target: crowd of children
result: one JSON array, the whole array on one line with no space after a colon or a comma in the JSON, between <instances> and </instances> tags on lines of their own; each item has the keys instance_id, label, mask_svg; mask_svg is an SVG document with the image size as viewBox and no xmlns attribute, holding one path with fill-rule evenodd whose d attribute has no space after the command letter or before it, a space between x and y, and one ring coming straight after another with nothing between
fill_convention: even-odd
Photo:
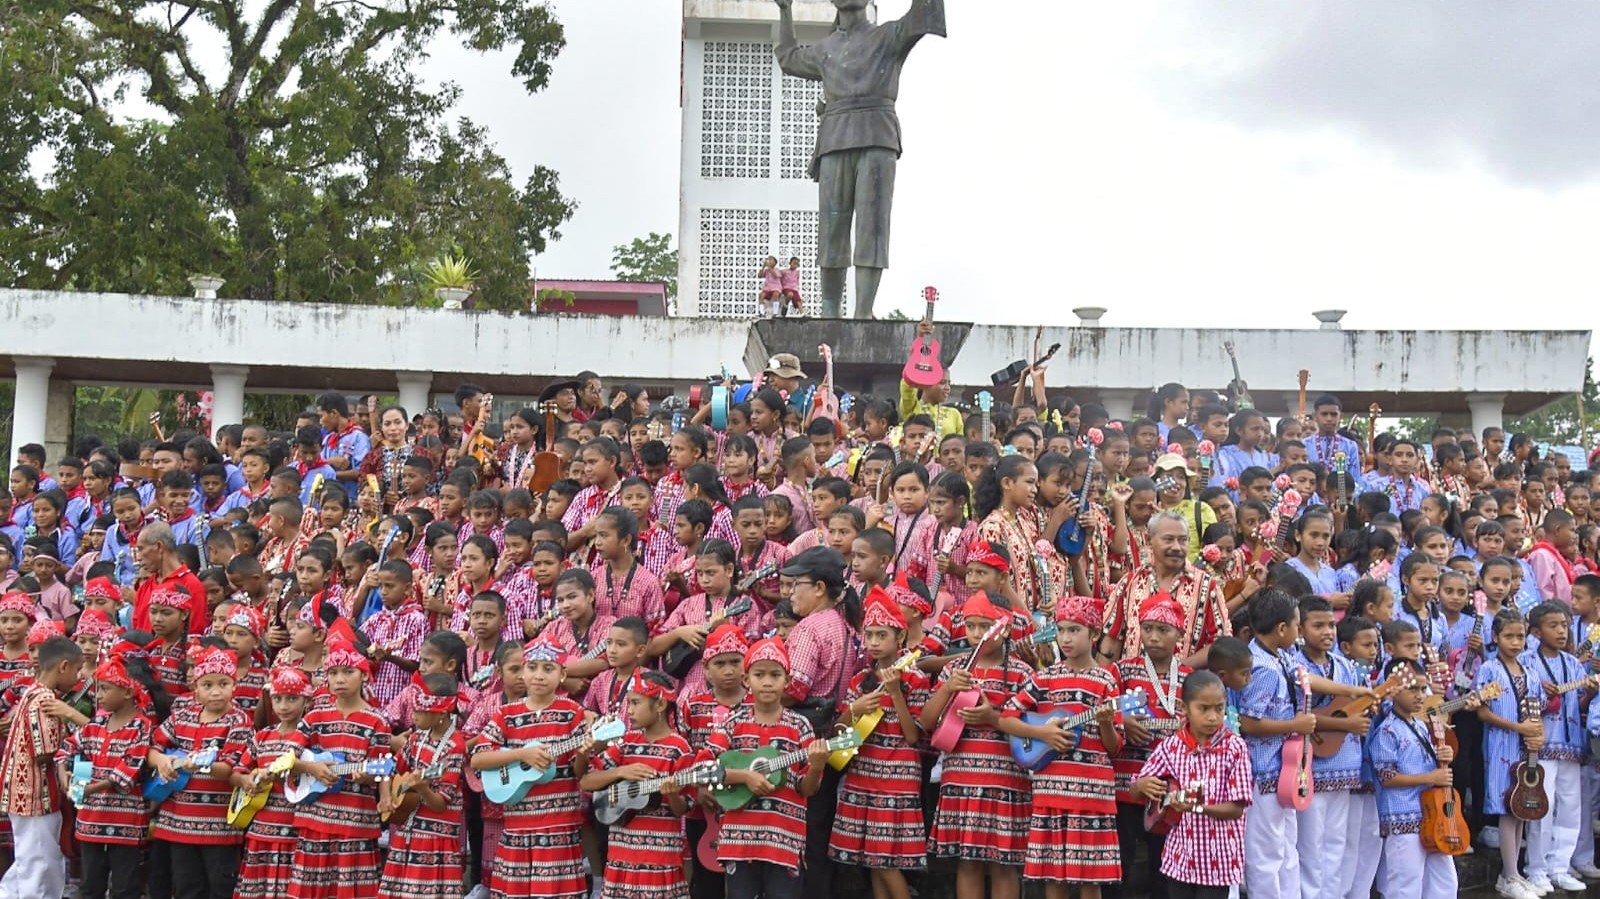
<instances>
[{"instance_id":1,"label":"crowd of children","mask_svg":"<svg viewBox=\"0 0 1600 899\"><path fill-rule=\"evenodd\" d=\"M0 712L4 717L0 896L138 897L600 897L604 899L826 899L852 884L880 899L935 893L929 865L952 873L955 899L1017 899L1026 880L1052 899L1145 889L1158 898L1348 899L1441 897L1457 891L1454 854L1497 851L1502 896L1529 899L1595 880L1594 646L1600 638L1600 510L1589 502L1600 474L1545 458L1528 439L1438 431L1429 443L1350 432L1336 396L1318 397L1307 420L1279 422L1175 384L1154 392L1148 418L1113 423L1102 408L1036 389L964 418L941 387L855 402L843 421L810 415L798 359L782 353L720 426L630 385L608 403L593 372L550 386L539 407L504 413L476 386L457 390L458 416L323 395L293 434L247 425L115 446L87 438L50 471L38 446L20 447L0 533ZM1463 811L1468 840L1441 838L1440 808Z\"/></svg>"}]
</instances>

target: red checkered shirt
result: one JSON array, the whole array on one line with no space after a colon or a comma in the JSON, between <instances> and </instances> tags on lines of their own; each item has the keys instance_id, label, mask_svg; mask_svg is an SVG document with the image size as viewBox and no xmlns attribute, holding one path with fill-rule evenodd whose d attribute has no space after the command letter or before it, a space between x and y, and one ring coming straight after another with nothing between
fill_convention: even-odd
<instances>
[{"instance_id":1,"label":"red checkered shirt","mask_svg":"<svg viewBox=\"0 0 1600 899\"><path fill-rule=\"evenodd\" d=\"M114 730L108 728L109 714L101 712L87 725L68 736L56 754L56 762L70 766L80 755L94 764L91 782L110 781L112 788L86 796L77 809L75 835L79 841L104 844L142 845L147 839L149 812L138 786L138 778L149 752L153 726L150 720L137 712L123 725Z\"/></svg>"},{"instance_id":2,"label":"red checkered shirt","mask_svg":"<svg viewBox=\"0 0 1600 899\"><path fill-rule=\"evenodd\" d=\"M787 547L775 540L764 540L754 558L747 557L741 548L739 559L740 578L769 564L775 563L780 567L792 557ZM775 592L779 589L779 575L774 573L753 584L750 594L759 609L770 611L771 604L757 594L759 590Z\"/></svg>"},{"instance_id":3,"label":"red checkered shirt","mask_svg":"<svg viewBox=\"0 0 1600 899\"><path fill-rule=\"evenodd\" d=\"M598 658L603 650L608 633L615 620L607 616L596 614L582 635L576 634L571 621L563 617L555 619L540 636L547 636L557 644L569 652L576 653L581 659Z\"/></svg>"},{"instance_id":4,"label":"red checkered shirt","mask_svg":"<svg viewBox=\"0 0 1600 899\"><path fill-rule=\"evenodd\" d=\"M842 696L852 677L864 666L858 637L836 607L808 614L790 632L786 641L791 663L792 678L787 691L790 696L801 701L813 697L837 700Z\"/></svg>"},{"instance_id":5,"label":"red checkered shirt","mask_svg":"<svg viewBox=\"0 0 1600 899\"><path fill-rule=\"evenodd\" d=\"M666 615L663 590L660 580L644 566L637 562L621 575L616 573L602 559L590 570L596 582L596 614L617 619L632 616L643 618L649 627L652 636L658 634Z\"/></svg>"},{"instance_id":6,"label":"red checkered shirt","mask_svg":"<svg viewBox=\"0 0 1600 899\"><path fill-rule=\"evenodd\" d=\"M638 542L638 552L641 563L648 570L659 578L663 575L669 561L679 547L672 535L670 527L664 527L654 521L650 521L643 525Z\"/></svg>"},{"instance_id":7,"label":"red checkered shirt","mask_svg":"<svg viewBox=\"0 0 1600 899\"><path fill-rule=\"evenodd\" d=\"M675 525L675 516L677 508L684 499L685 487L681 471L673 469L655 485L653 495L652 520L665 530L667 538L670 541L672 529Z\"/></svg>"},{"instance_id":8,"label":"red checkered shirt","mask_svg":"<svg viewBox=\"0 0 1600 899\"><path fill-rule=\"evenodd\" d=\"M729 499L730 503L736 503L741 499L747 496L765 497L769 493L766 485L755 479L741 483L735 483L724 475L720 480Z\"/></svg>"},{"instance_id":9,"label":"red checkered shirt","mask_svg":"<svg viewBox=\"0 0 1600 899\"><path fill-rule=\"evenodd\" d=\"M570 534L580 530L602 511L609 506L615 505L620 491L620 482L607 490L603 490L597 485L591 485L581 490L573 499L560 521ZM587 568L592 566L597 556L591 548L585 547L577 551L573 559L574 564Z\"/></svg>"},{"instance_id":10,"label":"red checkered shirt","mask_svg":"<svg viewBox=\"0 0 1600 899\"><path fill-rule=\"evenodd\" d=\"M704 594L698 594L687 599L676 607L661 627L661 633L666 633L686 625L705 625L722 612L730 603L730 597L711 598ZM770 611L763 611L759 603L753 603L749 610L730 619L731 623L736 624L748 640L753 642L772 628L772 615ZM706 686L703 658L697 657L691 667L684 675L681 693L700 690Z\"/></svg>"},{"instance_id":11,"label":"red checkered shirt","mask_svg":"<svg viewBox=\"0 0 1600 899\"><path fill-rule=\"evenodd\" d=\"M1206 805L1231 802L1249 806L1253 795L1253 779L1249 755L1243 739L1223 727L1201 748L1186 729L1160 743L1138 773L1137 777L1163 777L1187 789L1195 782L1201 783ZM1165 876L1187 884L1223 887L1241 883L1244 860L1245 819L1217 820L1198 813L1182 815L1167 836L1159 870Z\"/></svg>"},{"instance_id":12,"label":"red checkered shirt","mask_svg":"<svg viewBox=\"0 0 1600 899\"><path fill-rule=\"evenodd\" d=\"M428 633L426 615L418 603L408 601L397 609L381 608L361 624L360 629L375 646L384 646L395 657L413 662L418 660L423 643ZM389 659L377 663L371 686L374 705L382 707L395 698L411 681L412 673Z\"/></svg>"},{"instance_id":13,"label":"red checkered shirt","mask_svg":"<svg viewBox=\"0 0 1600 899\"><path fill-rule=\"evenodd\" d=\"M815 528L817 524L812 515L808 487L785 480L774 489L771 493L787 498L791 506L791 517L796 534Z\"/></svg>"}]
</instances>

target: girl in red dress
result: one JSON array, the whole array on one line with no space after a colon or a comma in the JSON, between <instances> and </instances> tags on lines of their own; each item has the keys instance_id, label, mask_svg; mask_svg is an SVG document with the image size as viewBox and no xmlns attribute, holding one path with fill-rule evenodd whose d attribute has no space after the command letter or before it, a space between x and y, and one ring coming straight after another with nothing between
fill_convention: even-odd
<instances>
[{"instance_id":1,"label":"girl in red dress","mask_svg":"<svg viewBox=\"0 0 1600 899\"><path fill-rule=\"evenodd\" d=\"M381 866L377 844L381 829L377 803L388 796L389 782L374 783L373 778L363 774L346 777L340 790L326 792L298 807L294 826L300 837L293 860L295 870L288 889L289 899L373 899L377 896ZM381 713L367 704L361 694L370 670L368 659L340 635L327 641L325 660L326 683L333 702L307 712L302 725L310 750L342 753L346 762L364 762L391 753L391 730ZM330 783L335 779L326 763L297 761L292 772Z\"/></svg>"},{"instance_id":2,"label":"girl in red dress","mask_svg":"<svg viewBox=\"0 0 1600 899\"><path fill-rule=\"evenodd\" d=\"M963 664L947 664L940 673L937 688L923 708L918 722L926 733L935 729L953 695L972 688L981 691L979 704L958 713L967 725L955 747L944 756L932 842L933 855L957 859L956 899L984 899L986 877L991 899L1017 899L1020 892L1019 876L1027 847L1030 800L1028 775L1012 759L1006 737L996 729L998 710L1031 676L1031 668L1010 654L1008 640L999 639L983 643L970 670ZM1010 604L981 590L968 599L962 610L963 625L975 641L996 623L1011 617Z\"/></svg>"},{"instance_id":3,"label":"girl in red dress","mask_svg":"<svg viewBox=\"0 0 1600 899\"><path fill-rule=\"evenodd\" d=\"M308 675L298 668L280 667L274 669L269 687L271 696L270 705L279 724L255 732L231 780L236 789L269 791L266 805L256 813L247 830L243 861L235 894L236 899L279 899L287 894L293 870L294 853L298 837L295 827L295 808L285 797L282 778L268 777L267 767L284 754L298 755L308 742L299 727L315 690Z\"/></svg>"},{"instance_id":4,"label":"girl in red dress","mask_svg":"<svg viewBox=\"0 0 1600 899\"><path fill-rule=\"evenodd\" d=\"M435 673L424 677L422 693L413 711L416 728L408 734L401 753L402 777L409 773L406 784L420 800L410 818L393 828L379 895L385 899L454 899L460 893L462 878L462 774L466 750L464 734L457 728L457 682L449 674ZM403 794L391 793L383 807L391 811L398 807Z\"/></svg>"},{"instance_id":5,"label":"girl in red dress","mask_svg":"<svg viewBox=\"0 0 1600 899\"><path fill-rule=\"evenodd\" d=\"M903 871L924 869L927 850L926 827L921 802L922 766L916 744L922 735L916 716L929 696L928 678L915 669L890 670L902 655L907 622L898 605L883 588L874 586L865 597L862 638L872 666L851 678L839 723L852 725L876 710L882 715L849 765L842 782L829 849L830 857L837 863L868 868L874 899L907 899L909 893Z\"/></svg>"},{"instance_id":6,"label":"girl in red dress","mask_svg":"<svg viewBox=\"0 0 1600 899\"><path fill-rule=\"evenodd\" d=\"M566 696L557 695L571 657L567 650L544 634L524 650L526 700L503 706L484 728L470 758L473 769L480 772L522 762L538 767L557 765L556 775L546 783L533 786L522 800L504 807L504 831L495 852L490 890L492 899L533 896L545 899L582 899L587 893L579 831L583 823L577 777L587 770L587 746L552 759L544 744L570 737L585 726L583 708Z\"/></svg>"},{"instance_id":7,"label":"girl in red dress","mask_svg":"<svg viewBox=\"0 0 1600 899\"><path fill-rule=\"evenodd\" d=\"M684 875L682 818L689 804L671 779L662 784L661 800L610 827L602 899L688 899L688 885ZM673 729L671 716L677 700L668 677L657 672L637 672L631 677L626 698L627 720L635 727L621 740L593 758L593 767L579 782L584 791L603 790L620 781L644 780L679 773L690 765L696 757L687 740Z\"/></svg>"},{"instance_id":8,"label":"girl in red dress","mask_svg":"<svg viewBox=\"0 0 1600 899\"><path fill-rule=\"evenodd\" d=\"M1101 884L1121 880L1119 843L1116 828L1115 779L1109 756L1120 748L1121 738L1113 723L1113 707L1104 703L1118 694L1112 674L1095 664L1094 653L1102 625L1101 600L1071 595L1061 600L1056 609L1062 660L1032 675L1010 700L998 727L1006 733L1045 741L1060 754L1032 776L1033 801L1024 877L1045 881L1046 899L1067 899L1073 882L1081 885L1083 899L1099 899ZM1096 707L1095 727L1085 726L1077 737L1051 724L1031 725L1021 719L1022 712L1037 712L1064 717L1082 712Z\"/></svg>"}]
</instances>

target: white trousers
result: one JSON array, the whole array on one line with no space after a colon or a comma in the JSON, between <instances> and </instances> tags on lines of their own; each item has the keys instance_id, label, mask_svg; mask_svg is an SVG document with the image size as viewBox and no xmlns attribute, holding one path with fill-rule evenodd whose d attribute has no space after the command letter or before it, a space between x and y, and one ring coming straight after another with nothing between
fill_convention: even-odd
<instances>
[{"instance_id":1,"label":"white trousers","mask_svg":"<svg viewBox=\"0 0 1600 899\"><path fill-rule=\"evenodd\" d=\"M1246 813L1245 856L1245 892L1253 899L1301 899L1298 859L1298 824L1296 811L1281 805L1274 793L1256 796Z\"/></svg>"},{"instance_id":2,"label":"white trousers","mask_svg":"<svg viewBox=\"0 0 1600 899\"><path fill-rule=\"evenodd\" d=\"M1579 838L1579 813L1582 805L1580 763L1572 760L1541 760L1539 764L1545 775L1545 789L1551 803L1551 810L1543 819L1526 824L1526 866L1528 878L1548 877L1568 870Z\"/></svg>"},{"instance_id":3,"label":"white trousers","mask_svg":"<svg viewBox=\"0 0 1600 899\"><path fill-rule=\"evenodd\" d=\"M66 879L66 862L59 845L61 814L57 812L39 816L8 815L14 839L14 862L0 879L0 899L37 899L63 896Z\"/></svg>"},{"instance_id":4,"label":"white trousers","mask_svg":"<svg viewBox=\"0 0 1600 899\"><path fill-rule=\"evenodd\" d=\"M1375 793L1370 793L1351 794L1347 818L1344 856L1340 861L1340 879L1338 895L1344 899L1370 899L1382 855L1382 840L1379 836L1379 825Z\"/></svg>"},{"instance_id":5,"label":"white trousers","mask_svg":"<svg viewBox=\"0 0 1600 899\"><path fill-rule=\"evenodd\" d=\"M1301 899L1342 899L1345 895L1341 888L1341 871L1348 863L1345 856L1351 795L1347 790L1316 793L1308 809L1299 815L1297 844L1298 850Z\"/></svg>"},{"instance_id":6,"label":"white trousers","mask_svg":"<svg viewBox=\"0 0 1600 899\"><path fill-rule=\"evenodd\" d=\"M1593 818L1596 809L1600 804L1597 800L1600 795L1600 774L1595 769L1596 762L1581 765L1580 772L1581 794L1582 803L1578 811L1579 832L1576 847L1572 857L1572 866L1593 865L1595 857Z\"/></svg>"},{"instance_id":7,"label":"white trousers","mask_svg":"<svg viewBox=\"0 0 1600 899\"><path fill-rule=\"evenodd\" d=\"M1453 858L1448 855L1424 852L1417 834L1393 834L1383 839L1385 880L1381 893L1385 899L1446 899L1457 895L1457 877Z\"/></svg>"}]
</instances>

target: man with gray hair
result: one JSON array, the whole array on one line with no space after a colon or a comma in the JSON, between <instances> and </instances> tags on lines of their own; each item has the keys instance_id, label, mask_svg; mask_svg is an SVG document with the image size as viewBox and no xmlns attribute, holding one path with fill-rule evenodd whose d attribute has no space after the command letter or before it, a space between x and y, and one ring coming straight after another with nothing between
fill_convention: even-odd
<instances>
[{"instance_id":1,"label":"man with gray hair","mask_svg":"<svg viewBox=\"0 0 1600 899\"><path fill-rule=\"evenodd\" d=\"M1189 522L1185 516L1172 510L1153 515L1148 522L1150 558L1129 572L1113 589L1106 608L1106 628L1100 650L1108 659L1133 658L1141 655L1139 612L1146 600L1157 594L1165 594L1178 603L1183 612L1184 625L1173 655L1185 664L1196 667L1204 664L1208 647L1220 636L1231 635L1231 625L1220 582L1205 571L1188 563Z\"/></svg>"},{"instance_id":2,"label":"man with gray hair","mask_svg":"<svg viewBox=\"0 0 1600 899\"><path fill-rule=\"evenodd\" d=\"M157 592L172 591L186 593L189 598L188 627L191 634L203 633L210 625L205 589L193 572L178 558L176 539L170 526L163 522L151 522L140 531L134 549L138 565L132 625L135 629L150 630L149 610L151 597Z\"/></svg>"}]
</instances>

